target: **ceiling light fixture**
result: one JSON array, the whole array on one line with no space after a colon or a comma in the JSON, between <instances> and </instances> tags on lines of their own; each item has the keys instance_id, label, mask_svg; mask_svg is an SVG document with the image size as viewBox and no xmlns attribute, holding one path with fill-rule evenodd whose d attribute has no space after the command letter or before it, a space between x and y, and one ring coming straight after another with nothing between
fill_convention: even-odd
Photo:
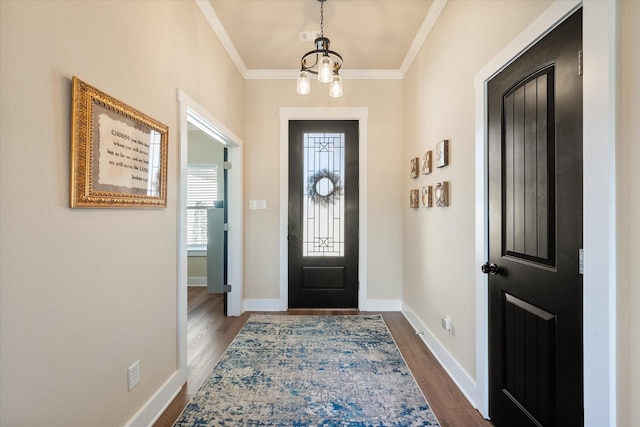
<instances>
[{"instance_id":1,"label":"ceiling light fixture","mask_svg":"<svg viewBox=\"0 0 640 427\"><path fill-rule=\"evenodd\" d=\"M325 83L330 83L330 96L336 98L341 97L343 93L342 88L342 79L338 72L342 66L343 62L341 55L336 52L329 49L330 44L330 40L324 36L323 7L325 0L317 0L320 4L320 36L314 40L315 49L304 54L301 60L301 69L298 75L297 82L297 93L304 95L310 93L311 89L310 78L310 74L317 75L319 81Z\"/></svg>"}]
</instances>

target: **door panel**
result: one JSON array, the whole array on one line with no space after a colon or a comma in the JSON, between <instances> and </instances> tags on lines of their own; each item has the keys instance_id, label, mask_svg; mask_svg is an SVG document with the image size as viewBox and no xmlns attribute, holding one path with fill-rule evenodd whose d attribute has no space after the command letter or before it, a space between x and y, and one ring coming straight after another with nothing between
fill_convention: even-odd
<instances>
[{"instance_id":1,"label":"door panel","mask_svg":"<svg viewBox=\"0 0 640 427\"><path fill-rule=\"evenodd\" d=\"M554 177L550 172L554 170L553 146L549 145L547 139L550 131L547 119L548 110L553 108L553 89L553 79L555 67L549 66L520 83L504 96L504 162L505 174L504 183L505 213L504 234L506 252L512 256L549 264L555 264L555 246L553 220L549 212L555 212L554 195Z\"/></svg>"},{"instance_id":2,"label":"door panel","mask_svg":"<svg viewBox=\"0 0 640 427\"><path fill-rule=\"evenodd\" d=\"M224 244L224 209L220 203L220 207L207 208L207 290L209 294L220 294L224 292L224 253L225 249Z\"/></svg>"},{"instance_id":3,"label":"door panel","mask_svg":"<svg viewBox=\"0 0 640 427\"><path fill-rule=\"evenodd\" d=\"M211 154L217 166L216 172L217 198L213 207L207 209L207 290L209 294L217 294L224 293L224 285L227 284L227 233L224 226L227 222L227 171L224 166L227 156L227 148L217 141L214 141L208 149ZM224 305L224 314L227 315L227 296L225 292Z\"/></svg>"},{"instance_id":4,"label":"door panel","mask_svg":"<svg viewBox=\"0 0 640 427\"><path fill-rule=\"evenodd\" d=\"M357 308L358 267L358 121L291 121L289 127L290 142L289 147L289 225L288 230L289 308Z\"/></svg>"},{"instance_id":5,"label":"door panel","mask_svg":"<svg viewBox=\"0 0 640 427\"><path fill-rule=\"evenodd\" d=\"M582 241L582 82L578 72L578 53L581 49L582 13L578 11L488 82L489 158L489 262L498 266L489 277L489 356L490 416L495 426L577 426L583 424L582 284L578 259Z\"/></svg>"}]
</instances>

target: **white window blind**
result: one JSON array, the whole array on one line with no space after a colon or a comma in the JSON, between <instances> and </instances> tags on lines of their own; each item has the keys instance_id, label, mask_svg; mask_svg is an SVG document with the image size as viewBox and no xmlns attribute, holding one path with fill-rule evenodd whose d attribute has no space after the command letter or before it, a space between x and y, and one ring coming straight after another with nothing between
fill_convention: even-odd
<instances>
[{"instance_id":1,"label":"white window blind","mask_svg":"<svg viewBox=\"0 0 640 427\"><path fill-rule=\"evenodd\" d=\"M193 247L195 246L200 247L207 245L207 208L214 207L214 204L217 199L218 185L217 181L218 169L218 164L208 164L204 165L187 165L187 245Z\"/></svg>"}]
</instances>

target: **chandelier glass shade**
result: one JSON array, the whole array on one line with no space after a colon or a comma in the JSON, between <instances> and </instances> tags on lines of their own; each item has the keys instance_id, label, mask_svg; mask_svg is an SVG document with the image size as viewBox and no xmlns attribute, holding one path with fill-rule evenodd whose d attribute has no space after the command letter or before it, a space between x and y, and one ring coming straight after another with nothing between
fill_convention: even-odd
<instances>
[{"instance_id":1,"label":"chandelier glass shade","mask_svg":"<svg viewBox=\"0 0 640 427\"><path fill-rule=\"evenodd\" d=\"M318 80L323 83L330 83L330 97L341 97L343 93L342 88L342 79L339 74L343 61L341 55L329 48L330 44L330 40L324 36L323 11L323 7L325 0L318 0L321 5L321 35L314 40L315 49L308 52L302 56L301 63L301 68L297 80L297 93L304 95L310 93L311 89L310 75L316 75Z\"/></svg>"}]
</instances>

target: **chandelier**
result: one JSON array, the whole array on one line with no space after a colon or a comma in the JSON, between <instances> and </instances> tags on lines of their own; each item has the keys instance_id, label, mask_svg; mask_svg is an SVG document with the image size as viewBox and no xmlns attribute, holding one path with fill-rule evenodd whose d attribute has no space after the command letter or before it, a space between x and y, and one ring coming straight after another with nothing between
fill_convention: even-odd
<instances>
[{"instance_id":1,"label":"chandelier","mask_svg":"<svg viewBox=\"0 0 640 427\"><path fill-rule=\"evenodd\" d=\"M323 7L325 0L317 0L320 4L320 36L314 40L315 49L308 52L302 56L301 63L301 69L298 75L297 82L297 93L304 95L310 93L311 89L310 80L310 74L317 75L318 81L325 83L330 83L330 96L336 98L341 97L343 93L342 88L342 79L339 72L343 62L341 55L336 52L329 49L330 44L330 40L324 36L323 11Z\"/></svg>"}]
</instances>

